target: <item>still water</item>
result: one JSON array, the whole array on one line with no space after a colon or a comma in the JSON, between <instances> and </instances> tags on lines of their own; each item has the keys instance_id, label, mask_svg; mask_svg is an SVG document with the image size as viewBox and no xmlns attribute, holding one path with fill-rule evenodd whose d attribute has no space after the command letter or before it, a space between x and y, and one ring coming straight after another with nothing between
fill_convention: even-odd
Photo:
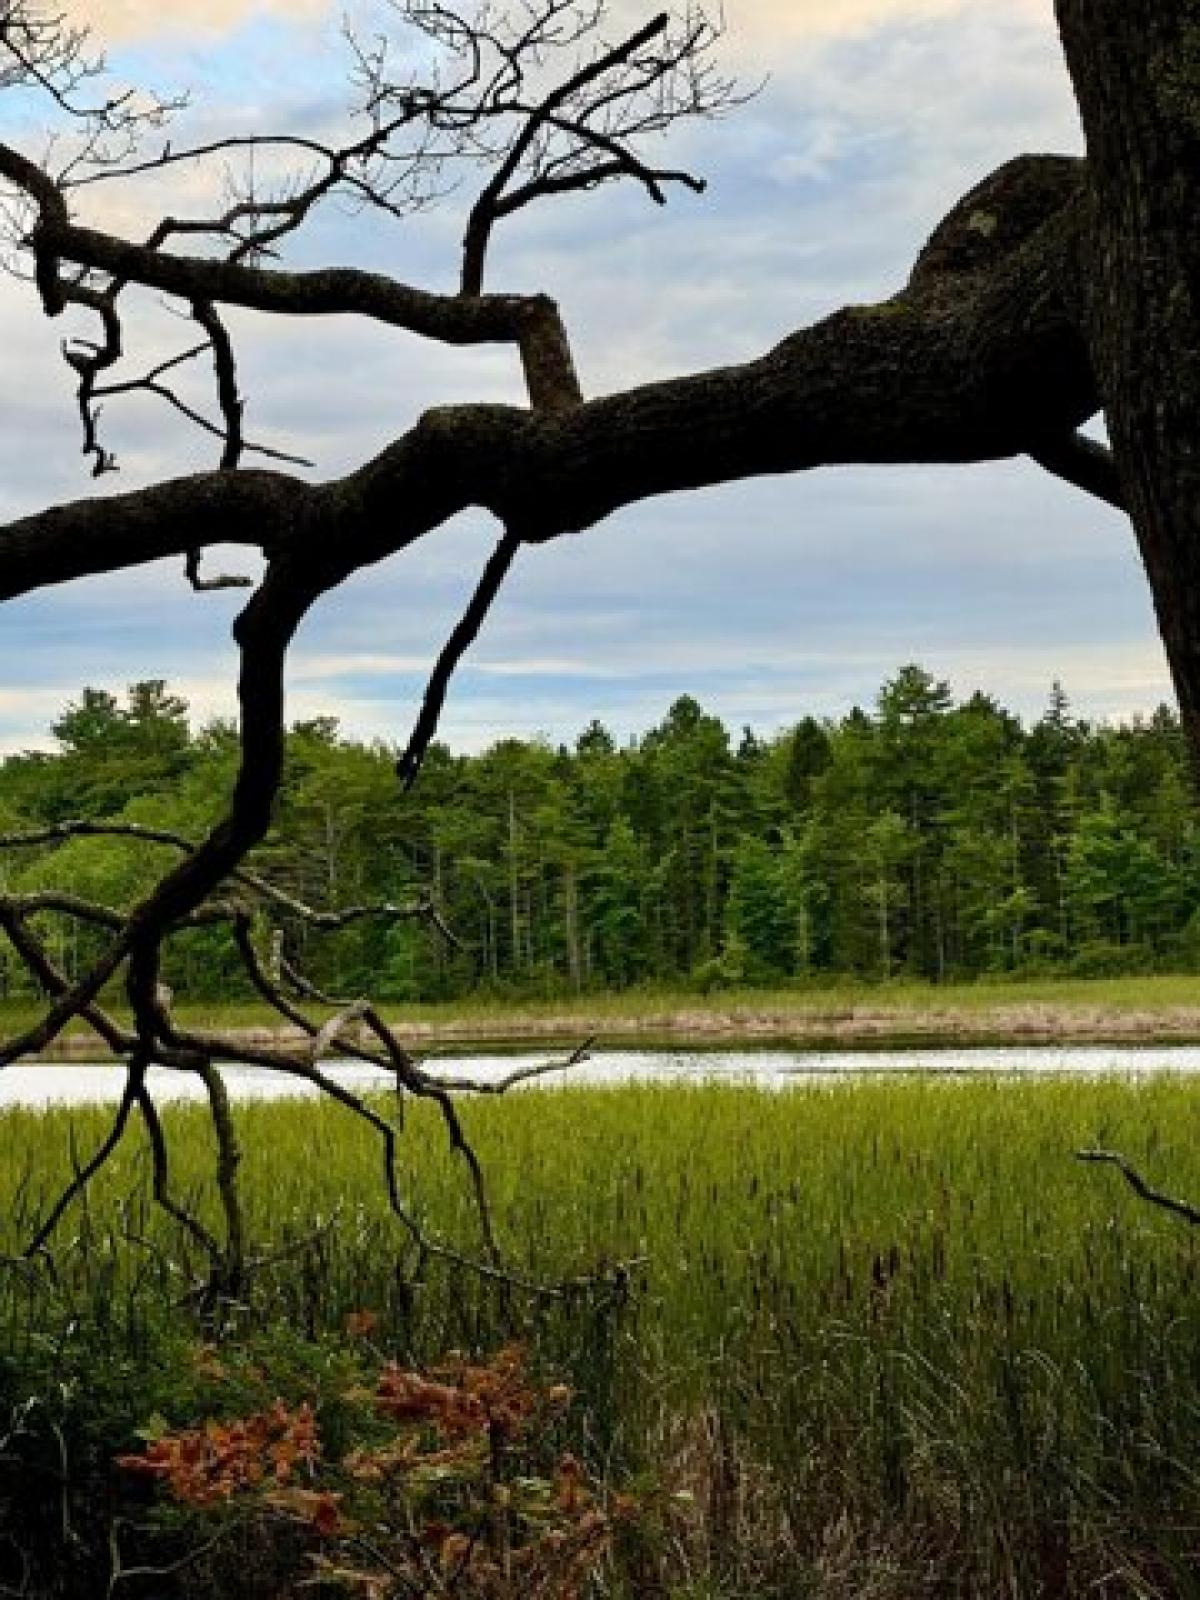
<instances>
[{"instance_id":1,"label":"still water","mask_svg":"<svg viewBox=\"0 0 1200 1600\"><path fill-rule=\"evenodd\" d=\"M789 1050L667 1051L597 1050L589 1060L565 1072L538 1078L525 1086L542 1090L565 1083L612 1086L630 1082L688 1083L727 1082L779 1089L806 1083L850 1083L865 1076L921 1074L946 1077L992 1075L1013 1076L1191 1074L1200 1072L1200 1046L1092 1046L1088 1047L1006 1047L819 1052ZM0 1070L0 1109L118 1101L125 1078L119 1065L69 1064L17 1064ZM556 1058L549 1053L440 1057L428 1065L442 1077L495 1082L520 1069ZM224 1073L231 1095L241 1100L313 1097L317 1092L311 1085L265 1069L230 1066ZM202 1099L203 1087L193 1076L152 1068L148 1080L159 1102ZM326 1075L354 1089L388 1086L389 1075L361 1062L326 1063Z\"/></svg>"}]
</instances>

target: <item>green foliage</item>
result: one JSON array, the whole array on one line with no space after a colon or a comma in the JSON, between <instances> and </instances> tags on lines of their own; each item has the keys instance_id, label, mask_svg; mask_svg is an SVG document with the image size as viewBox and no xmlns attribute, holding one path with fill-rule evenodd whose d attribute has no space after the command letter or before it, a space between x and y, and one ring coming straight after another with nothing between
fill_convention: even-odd
<instances>
[{"instance_id":1,"label":"green foliage","mask_svg":"<svg viewBox=\"0 0 1200 1600\"><path fill-rule=\"evenodd\" d=\"M1200 834L1179 721L1168 708L1119 728L1080 723L1056 684L1043 717L1029 729L981 692L956 705L948 685L910 664L883 685L872 713L856 709L838 722L806 717L769 740L745 730L734 749L727 729L692 697L682 696L643 738L622 747L594 720L569 749L508 739L469 759L435 745L414 794L398 793L392 748L346 742L331 718L295 725L274 829L254 862L300 899L331 908L432 894L461 943L450 946L428 927L362 920L329 937L281 914L287 956L326 992L429 1004L483 994L514 1000L662 985L776 984L839 978L950 980L1027 973L1101 974L1195 969L1200 960ZM232 729L220 724L189 734L183 702L157 680L132 686L124 700L87 688L54 725L60 753L11 757L0 769L0 816L9 830L74 816L112 816L201 836L219 812L237 764ZM79 839L3 859L12 887L56 886L126 908L148 889L168 854L115 839ZM206 929L173 942L166 977L184 1001L235 997L244 991L223 933ZM74 975L95 954L102 934L45 920L53 954ZM26 977L5 957L6 993L25 994Z\"/></svg>"},{"instance_id":2,"label":"green foliage","mask_svg":"<svg viewBox=\"0 0 1200 1600\"><path fill-rule=\"evenodd\" d=\"M197 1263L167 1218L147 1203L145 1159L133 1141L99 1180L50 1264L0 1269L0 1439L32 1394L40 1399L0 1452L0 1507L24 1542L36 1522L46 1563L62 1564L63 1436L72 1522L103 1576L64 1593L104 1592L108 1501L94 1493L101 1460L212 1416L231 1418L312 1400L326 1448L339 1456L363 1438L353 1391L366 1337L372 1359L422 1366L452 1348L487 1353L519 1335L539 1370L559 1374L575 1389L578 1430L562 1441L590 1471L621 1485L645 1471L680 1499L663 1534L619 1546L609 1594L786 1597L1135 1594L1160 1599L1191 1593L1200 1481L1200 1348L1194 1231L1137 1200L1118 1179L1072 1160L1079 1146L1117 1147L1163 1188L1200 1194L1200 1100L1189 1082L1164 1078L1138 1082L886 1081L769 1094L735 1086L550 1092L467 1105L468 1131L485 1161L509 1258L543 1280L636 1258L624 1300L526 1301L436 1262L413 1261L378 1189L378 1151L364 1130L325 1106L248 1104L239 1109L251 1230L276 1248L233 1339L197 1359L180 1295ZM70 1124L78 1152L92 1149L106 1121L101 1111L0 1116L1 1253L13 1252L71 1164ZM404 1140L406 1186L430 1228L469 1243L474 1219L460 1176L418 1108ZM168 1113L179 1191L192 1193L211 1159L202 1113ZM186 1573L194 1593L239 1594L227 1576L203 1586L204 1567ZM124 1530L125 1558L168 1556ZM379 1321L347 1338L347 1318L369 1307ZM242 1569L261 1579L265 1559L243 1554Z\"/></svg>"}]
</instances>

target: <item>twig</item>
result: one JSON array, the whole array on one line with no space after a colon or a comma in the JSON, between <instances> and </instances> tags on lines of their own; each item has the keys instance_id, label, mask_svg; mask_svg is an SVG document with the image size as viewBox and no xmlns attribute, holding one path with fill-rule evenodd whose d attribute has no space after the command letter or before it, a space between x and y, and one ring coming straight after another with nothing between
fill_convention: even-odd
<instances>
[{"instance_id":1,"label":"twig","mask_svg":"<svg viewBox=\"0 0 1200 1600\"><path fill-rule=\"evenodd\" d=\"M309 1049L309 1059L314 1064L322 1058L337 1039L343 1029L353 1022L361 1019L368 1008L365 1000L355 1000L319 1027L312 1037Z\"/></svg>"},{"instance_id":2,"label":"twig","mask_svg":"<svg viewBox=\"0 0 1200 1600\"><path fill-rule=\"evenodd\" d=\"M376 918L395 921L428 920L452 946L459 942L428 898L404 906L388 902L358 904L332 911L315 908L256 872L239 864L227 874L229 880L244 886L296 916L305 923L323 931L340 931L356 922ZM121 837L165 846L192 856L203 847L173 830L129 822L74 819L31 830L0 834L0 849L30 848L80 837ZM202 915L202 909L189 915Z\"/></svg>"},{"instance_id":3,"label":"twig","mask_svg":"<svg viewBox=\"0 0 1200 1600\"><path fill-rule=\"evenodd\" d=\"M208 1097L211 1121L218 1148L216 1183L225 1220L226 1237L219 1284L211 1285L215 1296L217 1290L229 1298L243 1293L246 1276L246 1238L244 1217L236 1175L242 1158L227 1089L220 1073L209 1060L197 1068Z\"/></svg>"},{"instance_id":4,"label":"twig","mask_svg":"<svg viewBox=\"0 0 1200 1600\"><path fill-rule=\"evenodd\" d=\"M562 1060L544 1062L519 1068L499 1080L460 1078L435 1078L422 1070L422 1078L447 1091L483 1096L499 1096L524 1083L550 1075L564 1073L589 1060L597 1038L593 1036Z\"/></svg>"},{"instance_id":5,"label":"twig","mask_svg":"<svg viewBox=\"0 0 1200 1600\"><path fill-rule=\"evenodd\" d=\"M108 1134L90 1160L76 1172L23 1252L26 1259L31 1259L43 1250L69 1207L107 1162L121 1141L131 1113L143 1088L147 1063L144 1057L136 1056L129 1063L126 1081L117 1112Z\"/></svg>"},{"instance_id":6,"label":"twig","mask_svg":"<svg viewBox=\"0 0 1200 1600\"><path fill-rule=\"evenodd\" d=\"M137 1103L148 1138L151 1150L153 1193L156 1201L194 1240L209 1259L213 1273L220 1271L221 1251L218 1241L187 1209L173 1199L169 1187L170 1174L168 1149L160 1118L150 1095L143 1086L137 1097Z\"/></svg>"},{"instance_id":7,"label":"twig","mask_svg":"<svg viewBox=\"0 0 1200 1600\"><path fill-rule=\"evenodd\" d=\"M208 1540L187 1550L179 1559L167 1565L127 1567L123 1565L119 1543L119 1527L126 1524L126 1519L116 1518L109 1525L110 1575L105 1597L109 1600L120 1583L136 1579L174 1577L211 1553L244 1528L248 1519L235 1517L222 1522L218 1532Z\"/></svg>"},{"instance_id":8,"label":"twig","mask_svg":"<svg viewBox=\"0 0 1200 1600\"><path fill-rule=\"evenodd\" d=\"M1139 1197L1153 1205L1166 1210L1193 1225L1200 1225L1200 1208L1180 1199L1171 1197L1153 1188L1122 1154L1115 1152L1094 1149L1077 1151L1077 1159L1084 1162L1110 1165L1116 1168Z\"/></svg>"}]
</instances>

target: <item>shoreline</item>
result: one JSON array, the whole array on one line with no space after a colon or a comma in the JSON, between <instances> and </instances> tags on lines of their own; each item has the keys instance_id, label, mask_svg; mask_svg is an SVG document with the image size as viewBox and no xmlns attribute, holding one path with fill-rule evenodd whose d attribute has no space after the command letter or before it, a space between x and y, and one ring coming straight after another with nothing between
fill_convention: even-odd
<instances>
[{"instance_id":1,"label":"shoreline","mask_svg":"<svg viewBox=\"0 0 1200 1600\"><path fill-rule=\"evenodd\" d=\"M591 1038L597 1048L696 1049L785 1047L803 1051L1021 1046L1140 1046L1200 1044L1200 1005L1145 1008L1028 1002L982 1008L855 1005L839 1008L749 1006L676 1008L630 1016L568 1011L537 1017L504 1014L456 1019L396 1018L392 1022L401 1040L419 1054L453 1048L471 1051L558 1047L573 1049ZM228 1041L282 1050L305 1043L306 1036L296 1027L242 1026L213 1029ZM72 1033L58 1039L34 1060L82 1062L97 1057L97 1044L91 1033Z\"/></svg>"}]
</instances>

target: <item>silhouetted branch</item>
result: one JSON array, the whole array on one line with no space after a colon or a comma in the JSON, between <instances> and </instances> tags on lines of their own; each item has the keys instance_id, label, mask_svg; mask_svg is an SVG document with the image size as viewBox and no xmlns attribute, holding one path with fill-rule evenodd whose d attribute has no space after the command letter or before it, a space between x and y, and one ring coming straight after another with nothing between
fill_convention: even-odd
<instances>
[{"instance_id":1,"label":"silhouetted branch","mask_svg":"<svg viewBox=\"0 0 1200 1600\"><path fill-rule=\"evenodd\" d=\"M36 981L48 994L62 996L70 992L71 986L66 976L54 963L44 945L30 927L19 901L12 897L0 900L0 923L18 955ZM116 1057L132 1050L136 1042L134 1036L118 1026L101 1007L93 1002L80 1007L79 1014Z\"/></svg>"},{"instance_id":2,"label":"silhouetted branch","mask_svg":"<svg viewBox=\"0 0 1200 1600\"><path fill-rule=\"evenodd\" d=\"M1084 1162L1111 1165L1119 1171L1132 1190L1142 1199L1155 1206L1166 1210L1193 1225L1200 1225L1200 1208L1180 1199L1174 1198L1151 1187L1141 1174L1119 1153L1102 1150L1082 1150L1077 1153L1077 1159Z\"/></svg>"},{"instance_id":3,"label":"silhouetted branch","mask_svg":"<svg viewBox=\"0 0 1200 1600\"><path fill-rule=\"evenodd\" d=\"M151 1152L152 1185L155 1201L198 1245L210 1262L210 1281L219 1278L222 1260L221 1247L214 1235L185 1207L174 1199L170 1190L170 1168L168 1147L159 1114L147 1089L142 1087L135 1098L147 1136Z\"/></svg>"},{"instance_id":4,"label":"silhouetted branch","mask_svg":"<svg viewBox=\"0 0 1200 1600\"><path fill-rule=\"evenodd\" d=\"M183 97L166 99L115 88L97 98L81 99L84 89L108 77L104 55L92 51L89 28L71 25L64 11L32 0L6 0L0 16L0 87L19 85L43 91L58 110L81 128L83 145L71 164L90 161L111 164L133 149L142 130L159 126L187 102Z\"/></svg>"},{"instance_id":5,"label":"silhouetted branch","mask_svg":"<svg viewBox=\"0 0 1200 1600\"><path fill-rule=\"evenodd\" d=\"M1118 477L1112 452L1104 445L1078 432L1041 440L1037 446L1029 451L1031 458L1049 472L1122 511L1128 510Z\"/></svg>"},{"instance_id":6,"label":"silhouetted branch","mask_svg":"<svg viewBox=\"0 0 1200 1600\"><path fill-rule=\"evenodd\" d=\"M508 573L522 541L519 536L509 531L501 539L486 565L468 606L440 654L424 694L421 710L407 745L396 765L397 774L406 789L414 784L437 729L450 681L467 650L475 640Z\"/></svg>"},{"instance_id":7,"label":"silhouetted branch","mask_svg":"<svg viewBox=\"0 0 1200 1600\"><path fill-rule=\"evenodd\" d=\"M235 1292L250 1269L237 1193L237 1137L217 1062L257 1064L305 1083L362 1119L379 1138L390 1208L419 1249L503 1284L524 1283L502 1261L481 1169L453 1101L454 1093L496 1094L584 1058L519 1069L494 1082L445 1080L425 1071L366 1001L318 1024L287 997L256 951L248 908L212 898L228 880L310 926L333 931L364 917L425 918L446 932L431 903L318 911L246 868L246 856L265 838L284 772L284 667L293 635L313 603L354 573L396 554L469 507L486 509L505 530L463 615L435 664L399 773L411 783L434 735L450 681L507 577L518 546L588 529L623 506L705 484L851 462L995 460L1026 453L1095 494L1110 479L1111 462L1074 435L1101 403L1078 262L1093 219L1084 163L1043 157L1010 162L954 208L937 230L906 286L882 306L849 306L748 362L584 401L563 319L545 296L483 294L489 244L497 225L543 199L625 180L661 204L673 184L699 192L702 180L652 158L646 144L682 118L718 115L739 98L709 57L721 29L693 10L673 24L665 13L612 44L603 0L514 0L514 4L396 0L395 15L435 45L440 65L422 83L392 69L386 46L357 48L364 133L341 141L233 139L147 158L122 142L136 109L123 99L92 106L82 156L61 177L0 142L0 178L16 192L21 238L47 316L77 309L98 320L97 338L68 343L87 452L97 473L116 466L97 436L101 401L139 389L159 396L221 441L220 471L40 512L0 528L0 599L86 575L181 556L195 588L229 585L200 575L201 552L220 542L262 550L268 569L237 620L240 762L226 812L201 843L135 824L66 823L0 839L0 849L102 833L166 845L180 857L127 916L54 892L0 903L15 950L52 999L39 1023L0 1049L0 1064L43 1047L80 1015L134 1068L162 1062L201 1078L217 1140L224 1242L171 1196L168 1142L146 1084L134 1074L103 1150L111 1150L136 1108L150 1140L155 1196L209 1260L208 1296ZM441 407L346 477L315 485L279 472L244 470L243 398L224 312L232 306L299 318L348 314L455 346L505 342L520 350L530 405ZM293 272L267 263L333 195L398 216L424 204L476 167L486 174L466 221L459 294L432 294L382 275L343 268ZM373 1103L342 1086L318 1064L334 1048L381 1067L397 1094L432 1100L469 1177L483 1241L482 1261L426 1234L399 1182L397 1128ZM207 916L228 919L256 989L303 1033L298 1049L273 1049L181 1026L159 981L164 940ZM81 184L158 172L241 152L249 161L228 202L196 216L167 216L135 240L79 224L67 199ZM122 298L139 290L166 295L203 327L205 342L126 383L112 378L123 351ZM107 939L92 967L73 983L55 967L28 921L41 912L85 918ZM18 3L0 15L0 45L17 43L16 73L70 99L70 43L51 32L34 59L8 25L35 14ZM212 351L219 422L202 416L163 379L207 348ZM137 1033L118 1030L97 1003L102 989L123 973ZM306 169L259 182L255 156Z\"/></svg>"},{"instance_id":8,"label":"silhouetted branch","mask_svg":"<svg viewBox=\"0 0 1200 1600\"><path fill-rule=\"evenodd\" d=\"M164 400L202 430L223 441L228 439L228 430L213 422L183 400L161 380L165 374L198 357L214 347L209 339L159 363L144 374L134 378L93 387L91 398L95 401L138 393L148 393ZM255 442L238 438L238 452L258 454L265 458L299 466L313 466L312 462L303 457Z\"/></svg>"},{"instance_id":9,"label":"silhouetted branch","mask_svg":"<svg viewBox=\"0 0 1200 1600\"><path fill-rule=\"evenodd\" d=\"M24 1252L26 1258L32 1258L44 1249L68 1209L107 1162L121 1141L144 1082L147 1061L136 1054L128 1065L126 1081L118 1108L109 1132L90 1160L77 1171L39 1227Z\"/></svg>"},{"instance_id":10,"label":"silhouetted branch","mask_svg":"<svg viewBox=\"0 0 1200 1600\"><path fill-rule=\"evenodd\" d=\"M395 922L428 920L451 946L458 944L456 937L427 896L403 906L388 901L362 903L332 910L315 908L253 870L240 865L227 875L230 882L238 883L312 927L325 932L339 931L361 921L375 919ZM31 848L82 838L123 838L167 847L192 856L201 846L174 830L131 822L72 819L38 828L0 835L0 850ZM55 891L38 891L34 894L16 897L15 902L23 911L54 910L119 927L124 919L120 912ZM178 922L178 926L194 925L198 921L222 920L232 914L234 907L217 905L198 909Z\"/></svg>"}]
</instances>

